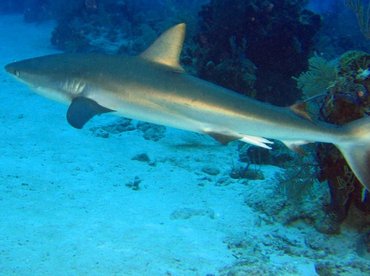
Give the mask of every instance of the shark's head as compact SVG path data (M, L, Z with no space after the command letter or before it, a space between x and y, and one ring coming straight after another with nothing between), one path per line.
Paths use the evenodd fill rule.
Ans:
M178 90L169 86L168 82L173 80L169 76L177 76L184 71L178 62L185 34L185 24L181 23L164 32L151 46L137 57L114 56L103 54L58 54L23 60L6 65L5 70L19 80L27 84L46 97L68 103L67 120L73 127L82 128L86 122L94 116L103 113L116 111L134 118L143 119L159 116L161 121L168 121L159 109L166 109L157 103L157 94L163 95L162 91ZM166 98L167 103L171 101Z
M66 102L70 102L73 97L80 92L84 87L83 83L77 81L73 76L73 71L75 71L72 66L64 56L62 59L61 55L49 55L51 56L46 56L29 59L11 63L5 66L5 70L19 80L25 83L42 95L57 101Z

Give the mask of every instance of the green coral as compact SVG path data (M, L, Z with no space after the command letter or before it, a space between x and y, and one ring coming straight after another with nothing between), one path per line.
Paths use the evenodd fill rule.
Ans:
M361 74L364 70L367 70L370 66L370 54L367 53L362 51L352 50L354 51L349 51L345 53L341 56L339 61L340 69L340 75L357 79L357 75Z
M314 96L320 94L327 92L327 89L331 87L334 83L337 77L337 71L336 67L330 62L323 58L319 56L315 55L309 59L309 67L308 71L301 73L298 78L294 78L297 82L297 87L302 90L303 94L306 99Z

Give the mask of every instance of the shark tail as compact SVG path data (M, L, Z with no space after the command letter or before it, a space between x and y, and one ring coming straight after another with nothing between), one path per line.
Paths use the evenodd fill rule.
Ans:
M366 117L352 122L344 126L345 131L347 139L344 141L338 142L336 145L341 152L355 175L361 183L365 186L368 191L370 191L370 117Z

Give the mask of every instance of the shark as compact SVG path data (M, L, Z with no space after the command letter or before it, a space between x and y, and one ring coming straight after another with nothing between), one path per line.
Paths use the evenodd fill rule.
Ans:
M232 141L239 140L261 147L270 149L274 140L280 140L292 149L304 144L314 142L333 143L339 149L356 176L366 189L370 190L370 119L366 117L342 126L313 121L296 108L280 107L264 103L186 73L180 64L180 56L184 42L186 25L182 22L161 34L144 52L136 56L127 56L92 53L63 53L31 58L11 63L5 66L5 70L18 80L24 82L41 95L68 104L66 119L71 126L80 129L94 116L110 112L114 112L125 117L209 135L224 144Z

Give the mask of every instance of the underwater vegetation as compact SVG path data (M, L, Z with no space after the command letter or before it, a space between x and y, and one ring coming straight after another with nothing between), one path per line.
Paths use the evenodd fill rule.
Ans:
M338 71L338 76L334 81L330 88L321 108L321 115L323 119L329 122L341 125L367 115L369 111L370 74L369 75L370 63L370 54L357 51L351 51L342 55L339 60ZM362 190L362 187L351 171L341 155L332 146L326 145L318 145L318 155L321 168L320 178L327 180L331 191L332 207L338 221L342 221L347 215L352 204L365 213L370 213L370 201L368 193Z
M297 87L302 90L304 99L308 99L315 96L319 93L326 93L328 88L330 87L337 76L337 71L335 65L328 61L322 57L315 55L309 59L309 66L308 71L304 72L300 74L299 78L294 78L297 82Z
M320 94L324 93L324 98L319 105L320 119L333 124L342 125L368 115L369 111L370 99L370 54L360 51L350 51L343 54L336 63L327 61L321 57L315 56L310 59L310 63L309 70L301 74L297 80L298 85L303 91L305 95L312 97L315 93ZM368 215L370 212L370 201L369 196L349 168L341 153L332 145L323 144L319 144L316 151L320 169L319 177L320 181L327 180L330 189L331 197L331 205L328 211L334 214L333 218L337 223L341 223L347 216L352 205Z
M364 36L368 39L370 39L370 3L365 3L361 0L345 0L345 4L353 10L356 16L360 29Z

